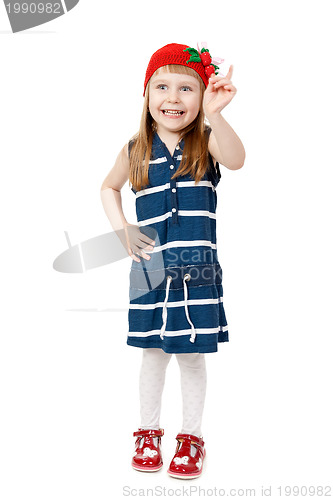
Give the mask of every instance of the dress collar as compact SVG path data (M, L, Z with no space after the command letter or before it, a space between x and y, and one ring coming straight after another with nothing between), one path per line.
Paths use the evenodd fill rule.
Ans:
M167 148L165 144L161 139L157 132L155 130L153 138L153 147L159 147L164 149L164 148L168 149ZM178 153L179 150L177 148L178 145L180 149L183 150L185 142L183 138L176 146L174 153L174 154Z

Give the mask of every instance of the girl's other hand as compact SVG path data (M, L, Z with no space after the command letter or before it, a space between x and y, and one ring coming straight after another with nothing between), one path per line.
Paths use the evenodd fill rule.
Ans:
M155 243L155 241L148 237L148 236L141 232L139 226L131 224L127 224L124 228L123 234L123 238L120 238L129 255L133 260L137 262L142 262L138 255L142 256L145 260L150 260L151 257L145 253L143 249L149 250L153 250Z

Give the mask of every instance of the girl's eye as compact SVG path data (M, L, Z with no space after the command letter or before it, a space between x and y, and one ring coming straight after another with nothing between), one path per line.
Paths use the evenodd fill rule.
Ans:
M182 89L186 89L187 91L191 91L191 88L187 86L183 86L185 87L182 87Z
M166 87L166 85L162 84L161 84L156 87L159 89L161 89Z

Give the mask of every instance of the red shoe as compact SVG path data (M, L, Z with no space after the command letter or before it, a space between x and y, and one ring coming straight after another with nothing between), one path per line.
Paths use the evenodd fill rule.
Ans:
M176 452L170 464L168 472L170 476L182 479L189 479L198 477L202 474L203 461L206 453L204 447L204 441L200 438L194 435L188 434L183 434L179 433L176 437L178 441ZM191 444L195 446L196 450L194 457L191 455Z
M164 433L164 429L154 430L149 429L145 430L139 428L139 430L133 433L133 436L137 437L135 444L135 451L132 460L132 467L137 470L141 471L154 472L160 470L163 464L161 452L161 437ZM155 445L153 437L158 439L157 445Z

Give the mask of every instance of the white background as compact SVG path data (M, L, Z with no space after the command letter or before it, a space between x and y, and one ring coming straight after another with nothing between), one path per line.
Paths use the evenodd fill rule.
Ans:
M1 88L1 300L0 402L1 497L5 499L97 499L122 498L125 485L137 494L140 487L255 488L258 497L263 487L293 486L332 485L332 262L332 119L332 50L330 2L285 1L141 2L81 1L72 11L50 23L12 35L4 6L0 4ZM130 258L83 274L62 274L52 269L53 260L68 247L63 231L68 231L72 245L112 230L100 200L100 187L121 148L138 129L141 112L144 74L151 54L166 43L175 42L195 46L198 41L207 41L212 55L225 58L225 67L234 64L233 83L239 92L222 113L243 141L247 154L244 168L233 172L221 166L222 177L218 189L218 251L224 279L224 303L229 327L230 343L219 344L219 353L207 354L208 385L203 425L207 454L203 476L189 483L168 477L166 470L174 452L182 414L178 363L173 357L168 368L162 412L164 468L156 474L138 473L129 466L135 442L132 434L139 424L138 378L142 351L126 345ZM125 216L135 224L135 198L127 183L122 191Z

